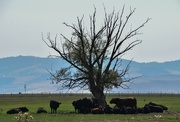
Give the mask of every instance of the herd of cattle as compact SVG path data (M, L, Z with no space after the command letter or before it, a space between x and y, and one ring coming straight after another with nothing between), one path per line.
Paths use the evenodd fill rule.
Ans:
M148 113L152 113L156 112L157 113L161 113L165 110L169 110L168 109L166 106L150 102L149 103L144 105L144 107L137 107L137 102L136 98L132 97L128 97L130 98L112 98L109 103L111 104L115 104L115 106L113 107L108 106L110 105L103 106L99 106L97 100L94 98L85 98L77 100L72 102L72 104L74 107L76 113L81 113L85 114L89 113L96 114L134 114L143 113L147 114ZM25 107L20 107L18 108L14 108L7 111L7 114L15 114L20 112L20 111L24 112L28 112L29 110ZM57 109L61 104L62 103L52 100L50 102L51 113L57 113ZM40 107L39 109L38 107L37 113L47 113L47 112L44 108Z
M111 104L115 104L115 106L113 107L108 106L110 105L102 106L98 106L97 101L96 99L92 98L85 98L77 100L72 102L73 107L74 105L75 111L75 112L82 113L87 114L85 113L102 114L129 114L146 113L155 113L153 112L161 113L165 110L169 110L168 109L166 106L150 102L149 103L144 105L144 107L137 107L137 102L136 98L130 97L128 98L121 99L119 98L112 98L109 103Z

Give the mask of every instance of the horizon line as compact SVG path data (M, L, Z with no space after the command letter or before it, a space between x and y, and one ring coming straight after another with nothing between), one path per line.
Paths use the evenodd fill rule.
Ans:
M57 57L49 56L43 56L29 55L17 55L15 56L10 56L4 57L0 57L0 59L12 58L21 57L29 57L42 58L58 58L58 55ZM135 58L130 59L122 58L124 60L131 60L134 62L141 63L164 63L176 61L180 61L180 59L171 60L157 61L144 61L132 60L133 59Z

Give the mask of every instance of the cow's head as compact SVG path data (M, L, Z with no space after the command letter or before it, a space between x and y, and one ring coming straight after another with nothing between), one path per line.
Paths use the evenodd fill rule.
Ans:
M59 105L63 104L59 102Z
M109 103L111 104L114 103L115 98L112 98Z
M76 101L73 101L72 104L74 107L76 105Z

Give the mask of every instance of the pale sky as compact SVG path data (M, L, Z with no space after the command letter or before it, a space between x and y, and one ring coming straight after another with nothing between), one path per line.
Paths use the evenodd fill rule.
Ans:
M103 3L106 8L107 12L108 13L112 12L113 8L117 11L120 11L125 4L125 11L129 12L130 7L132 8L136 8L135 12L130 23L132 27L136 27L144 22L148 17L152 18L141 31L144 34L137 37L143 41L141 44L135 47L122 58L133 59L134 61L145 62L150 62L154 61L161 62L175 60L180 60L180 5L180 0L0 0L0 58L22 55L24 56L31 55L31 56L46 57L50 54L56 53L45 45L41 38L41 33L44 33L44 39L49 31L53 39L56 34L60 35L61 34L68 35L72 31L61 23L65 22L70 24L74 23L75 25L77 22L77 17L82 17L84 14L84 23L88 25L89 15L93 13L95 5L97 12L97 21L102 22L104 18L104 14Z

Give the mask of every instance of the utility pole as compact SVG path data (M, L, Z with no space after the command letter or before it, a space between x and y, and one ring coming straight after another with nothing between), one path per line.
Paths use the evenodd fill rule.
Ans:
M25 95L26 93L26 84L24 84L24 85Z

